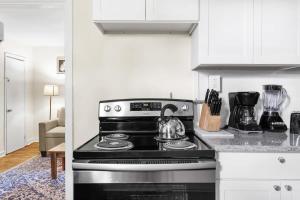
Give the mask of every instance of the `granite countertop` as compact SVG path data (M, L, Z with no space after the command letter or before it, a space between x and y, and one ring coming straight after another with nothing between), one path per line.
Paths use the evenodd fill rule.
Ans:
M218 136L214 137L207 137L207 132L197 128L195 131L196 135L200 137L204 141L218 152L255 152L270 153L274 152L285 153L300 153L300 135L289 134L289 131L285 133L272 133L268 132L256 134L247 134L236 132L229 132L233 134L226 136L222 137Z

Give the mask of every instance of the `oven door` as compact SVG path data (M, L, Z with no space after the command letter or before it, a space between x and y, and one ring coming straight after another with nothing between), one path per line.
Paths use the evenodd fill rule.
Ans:
M106 164L84 163L73 163L74 183L74 199L76 200L80 199L89 200L99 199L104 200L215 200L215 161L201 161L192 165L191 163L181 164L146 164Z

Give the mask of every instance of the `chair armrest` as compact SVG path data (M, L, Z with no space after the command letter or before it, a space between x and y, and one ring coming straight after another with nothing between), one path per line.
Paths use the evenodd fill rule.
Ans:
M48 131L58 126L58 121L57 119L55 120L51 120L43 122L40 122L39 125L39 131L42 132L46 133Z
M39 123L39 141L40 151L46 151L45 136L48 131L58 126L58 120L52 120L48 121Z

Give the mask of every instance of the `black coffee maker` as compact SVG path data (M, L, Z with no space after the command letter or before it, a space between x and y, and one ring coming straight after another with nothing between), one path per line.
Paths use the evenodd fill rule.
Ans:
M260 94L257 92L238 92L234 93L229 93L230 115L228 127L232 129L238 130L238 131L247 133L254 132L262 132L261 128L258 124L256 120L255 105L257 104Z

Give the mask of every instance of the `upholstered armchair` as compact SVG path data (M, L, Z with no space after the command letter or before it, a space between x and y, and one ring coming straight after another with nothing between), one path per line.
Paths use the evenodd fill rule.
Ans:
M57 115L58 119L52 120L47 121L39 123L39 149L41 153L42 157L47 156L47 151L52 148L64 142L65 142L65 108L60 108Z

